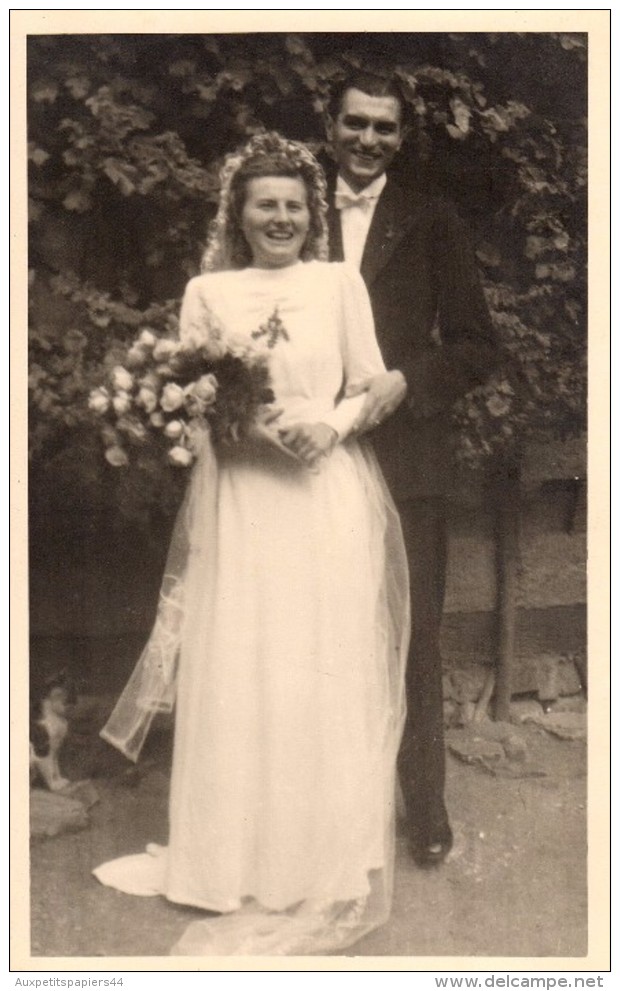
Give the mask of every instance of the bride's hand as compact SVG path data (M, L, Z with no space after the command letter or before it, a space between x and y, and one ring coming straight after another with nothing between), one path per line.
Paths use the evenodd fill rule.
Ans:
M274 448L295 461L300 463L300 459L295 452L284 444L280 436L281 432L277 430L277 421L282 414L282 409L274 406L265 406L250 428L248 438L251 443Z
M261 406L259 409L255 423L263 427L268 427L273 426L282 415L283 411L282 407L272 403Z
M280 431L280 437L285 446L299 458L309 467L315 467L321 458L328 456L336 445L338 438L337 432L327 424L319 422L317 423L301 423L287 429Z

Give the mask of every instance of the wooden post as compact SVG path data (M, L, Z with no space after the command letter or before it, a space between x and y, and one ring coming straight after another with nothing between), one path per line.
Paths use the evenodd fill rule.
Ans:
M495 472L493 490L497 587L497 663L493 711L494 720L508 720L514 680L517 608L520 548L520 520L521 510L520 487L520 468L518 459L510 460L502 459Z

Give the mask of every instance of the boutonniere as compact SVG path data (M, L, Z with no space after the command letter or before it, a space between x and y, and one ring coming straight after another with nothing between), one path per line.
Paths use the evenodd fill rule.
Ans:
M390 247L397 235L397 230L393 223L389 223L383 233L381 244L381 250L387 251Z

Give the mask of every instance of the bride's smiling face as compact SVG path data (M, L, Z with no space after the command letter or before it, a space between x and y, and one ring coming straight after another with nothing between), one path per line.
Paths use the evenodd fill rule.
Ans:
M305 183L299 178L280 176L254 177L247 182L245 200L241 215L241 229L250 249L254 266L264 268L286 267L298 260L309 230L310 218Z

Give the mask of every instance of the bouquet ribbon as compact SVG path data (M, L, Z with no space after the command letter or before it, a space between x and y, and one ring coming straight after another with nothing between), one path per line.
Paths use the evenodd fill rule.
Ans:
M202 559L205 546L209 549L206 557L207 567L212 572L216 558L218 465L209 429L205 424L197 444L197 459L186 495L176 520L159 597L156 619L148 641L117 703L100 735L133 761L137 761L155 716L173 710L180 667L182 663L182 647L185 616L186 578L193 550L191 540L199 534Z

